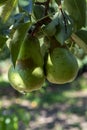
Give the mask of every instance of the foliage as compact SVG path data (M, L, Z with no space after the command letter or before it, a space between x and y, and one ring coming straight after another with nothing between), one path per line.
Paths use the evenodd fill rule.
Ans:
M29 127L32 123L33 122L35 123L34 128L35 129L37 128L37 125L39 121L40 122L39 118L41 117L44 121L44 116L43 111L47 114L46 117L52 117L54 120L54 117L58 120L57 123L62 125L60 121L61 120L60 113L64 115L64 112L66 116L67 114L67 118L70 119L70 115L75 116L79 115L76 121L78 122L78 125L80 125L78 118L82 117L87 118L87 110L84 105L86 105L87 104L81 105L79 105L79 102L83 104L86 99L83 94L83 98L79 97L78 96L79 90L81 93L81 89L84 89L81 82L85 82L84 81L80 81L80 83L78 79L78 82L71 84L71 87L70 84L60 85L49 84L46 82L48 84L43 84L46 85L39 91L32 92L25 95L21 94L19 94L19 97L13 96L13 95L9 97L10 94L14 92L14 88L12 92L12 90L10 90L10 93L5 95L5 99L3 95L1 96L2 93L4 93L4 91L2 92L0 91L1 94L0 95L1 100L0 103L0 129L3 130L21 130L22 128L25 130L29 129L31 127ZM48 124L46 123L42 123L44 128L43 129L48 128ZM8 85L4 86L0 82L0 86L2 86L2 88L8 89ZM42 125L39 125L38 127L40 127L42 129ZM48 129L55 129L55 127L51 128ZM87 86L85 86L85 87L87 91ZM63 110L61 108L67 108ZM56 123L55 119L54 121L53 119L54 123ZM5 107L5 103L8 105L6 106ZM7 104L7 101L11 103L9 103ZM87 84L86 78L85 81ZM59 128L59 125L56 127ZM84 95L84 91L82 91L83 93ZM82 94L79 95L82 96ZM73 119L75 118L73 117L72 117ZM70 125L68 124L67 124L68 126ZM41 130L39 128L37 129ZM73 124L72 121L71 123ZM80 85L80 89L79 87ZM36 121L38 120L38 122ZM49 87L46 87L47 86ZM67 106L69 107L66 107ZM51 123L52 125L52 122Z
M27 112L25 113L25 118L24 115L22 113L26 112L25 111L25 110L21 108L22 109L18 109L18 107L14 105L14 106L7 109L3 108L3 110L0 110L0 129L3 130L18 130L19 128L19 122L22 121L23 121L23 122L25 126L25 128L28 123L30 119L30 114Z
M64 1L58 0L9 0L0 0L0 49L3 50L4 46L7 46L9 50L11 57L12 63L14 67L17 65L18 57L20 53L22 45L25 44L26 39L29 39L30 35L33 39L33 37L37 37L39 41L40 47L42 47L43 42L45 45L46 50L43 59L44 59L44 63L43 68L45 72L44 72L47 77L46 72L45 65L47 61L46 57L52 48L59 48L59 47L66 48L73 53L76 57L81 59L83 54L83 53L79 53L81 49L82 50L83 50L85 56L87 52L87 36L86 38L87 32L87 16L86 18L87 7L86 9L87 1L85 0L74 0L62 0ZM54 38L57 44L52 43L52 42ZM51 48L49 44L54 44ZM36 57L34 56L33 60ZM32 54L33 56L33 51ZM25 58L26 60L26 55ZM74 76L73 79L75 78Z

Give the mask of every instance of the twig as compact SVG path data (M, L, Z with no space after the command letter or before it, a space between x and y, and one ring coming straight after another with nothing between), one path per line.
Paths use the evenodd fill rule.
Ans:
M59 10L60 10L63 17L64 22L65 26L65 33L67 33L67 20L62 9L62 7L61 0L56 0L56 2L58 5Z
M43 26L41 25L46 24L52 21L51 20L49 17L50 16L47 16L45 17L40 20L36 22L38 23L35 23L35 26Z
M35 34L40 28L43 24L46 24L52 21L51 20L49 17L49 16L47 16L38 21L34 24L35 27L32 32L30 30L31 35L35 35Z
M45 7L45 13L44 18L41 19L34 24L35 27L32 32L30 29L29 31L31 35L35 35L35 34L40 28L43 24L49 24L47 23L51 22L51 20L49 16L48 17L48 12L49 4L51 0L47 0L46 2L35 2L35 4L40 5L44 5Z
M67 33L67 18L66 18L62 9L62 7L60 10L62 14L64 22L65 28L65 33Z
M47 15L47 13L49 6L50 0L47 0L45 4L45 15Z
M59 5L57 6L61 6L61 0L56 0L56 3Z

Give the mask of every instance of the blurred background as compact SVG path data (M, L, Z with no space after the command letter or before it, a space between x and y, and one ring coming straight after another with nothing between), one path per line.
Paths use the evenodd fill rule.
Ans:
M18 92L14 89L12 87L9 83L8 80L8 70L10 66L11 62L10 61L10 55L7 47L5 46L1 52L0 53L0 130L87 130L87 56L84 56L80 61L78 58L78 61L80 68L78 75L75 80L71 83L62 85L58 85L52 84L47 81L43 84L43 86L40 90L27 94L22 94Z

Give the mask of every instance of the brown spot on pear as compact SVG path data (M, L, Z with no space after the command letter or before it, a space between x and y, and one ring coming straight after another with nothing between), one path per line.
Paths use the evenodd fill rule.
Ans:
M44 64L43 58L40 51L40 45L38 39L35 37L29 37L29 39L28 37L22 45L19 53L19 54L15 68L12 65L8 72L8 78L12 86L17 90L21 92L21 91L26 92L30 92L38 89L41 88L44 82L44 77L43 66L43 62Z

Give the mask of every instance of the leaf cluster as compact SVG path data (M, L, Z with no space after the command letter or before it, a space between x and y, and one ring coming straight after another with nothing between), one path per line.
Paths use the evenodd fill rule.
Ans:
M4 51L3 50L3 48L6 44L8 46L13 64L15 65L21 46L25 39L28 34L32 35L33 36L34 35L39 38L38 39L46 37L49 39L51 38L49 37L55 37L56 40L62 45L67 44L68 47L69 45L69 48L72 48L72 45L75 49L75 44L84 50L85 53L87 53L87 18L86 14L87 10L86 4L87 6L87 1L85 0L62 0L64 1L58 0L0 0L0 50Z

